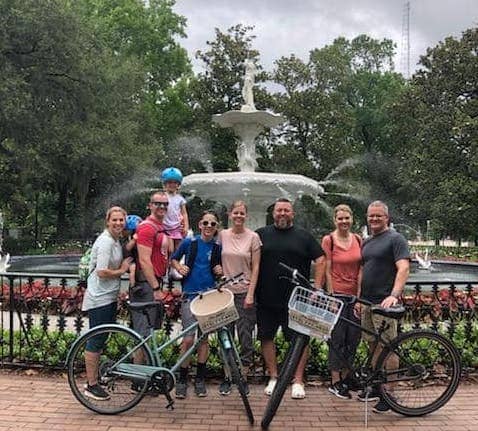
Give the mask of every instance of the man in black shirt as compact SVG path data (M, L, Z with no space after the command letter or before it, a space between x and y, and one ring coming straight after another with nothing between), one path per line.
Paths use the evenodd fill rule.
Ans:
M291 340L295 332L288 327L288 301L293 289L292 284L279 277L284 274L277 263L282 262L296 269L307 278L310 278L310 264L314 260L316 264L314 285L319 288L322 280L324 268L323 249L310 233L293 225L294 213L291 202L287 199L278 199L274 205L273 214L274 224L256 230L262 240L261 258L259 276L256 290L258 337L261 341L263 357L270 376L269 382L264 392L270 396L277 382L277 362L275 346L273 340L280 325L287 340ZM305 351L298 365L292 389L292 398L300 399L305 397L304 384L303 380L308 351Z

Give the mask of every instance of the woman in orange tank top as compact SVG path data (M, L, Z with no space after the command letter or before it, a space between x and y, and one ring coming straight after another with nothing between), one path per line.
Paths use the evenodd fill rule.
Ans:
M353 214L351 208L347 205L341 204L334 208L334 222L336 229L328 235L324 236L322 243L322 247L326 255L326 282L329 293L339 295L352 295L359 296L361 277L361 239L358 235L351 232L353 221ZM328 390L339 398L347 399L351 398L350 392L351 382L349 374L352 366L358 344L360 340L360 330L339 319L332 333L329 346L329 368L331 372L332 384ZM359 322L354 312L354 305L345 303L342 312L342 316L350 320Z

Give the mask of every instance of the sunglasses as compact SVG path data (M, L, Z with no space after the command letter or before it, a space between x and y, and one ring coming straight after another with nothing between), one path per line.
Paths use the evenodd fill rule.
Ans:
M200 224L202 224L202 226L206 227L210 226L212 227L216 227L218 223L214 221L204 221Z
M169 202L157 201L152 201L154 202L149 202L153 205L159 208L167 208L169 204Z

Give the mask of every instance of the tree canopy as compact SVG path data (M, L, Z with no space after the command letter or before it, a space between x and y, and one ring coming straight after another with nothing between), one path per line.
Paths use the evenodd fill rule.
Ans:
M20 227L33 246L35 241L90 236L106 206L116 203L143 209L142 203L125 199L148 187L137 179L172 164L188 172L236 170L235 138L231 131L211 123L211 115L239 108L243 102L241 94L245 59L251 59L258 70L254 92L257 109L270 109L287 117L287 123L258 137L259 170L304 174L324 183L330 195L325 197L330 205L346 201L362 212L368 201L379 198L389 202L397 219L419 228L430 224L436 237L476 238L478 169L478 28L466 30L459 39L450 37L424 52L418 70L408 82L393 69L394 43L361 35L349 40L341 36L328 45L311 50L305 60L293 54L277 59L271 71L265 71L255 44L254 27L240 24L215 32L206 49L195 53L203 71L193 74L187 53L180 43L187 26L185 18L175 13L173 0L74 0L0 0L0 206L9 227ZM313 201L304 200L308 212L320 214L322 210ZM330 222L323 214L320 223Z

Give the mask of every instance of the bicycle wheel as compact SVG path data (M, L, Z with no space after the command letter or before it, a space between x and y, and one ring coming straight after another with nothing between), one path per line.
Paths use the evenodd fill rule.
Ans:
M245 408L248 419L251 425L254 424L254 417L252 409L250 405L247 393L246 386L246 382L242 374L240 367L240 360L236 352L233 347L232 348L224 349L224 357L230 369L231 373L232 381L236 384Z
M130 376L122 375L117 368L111 368L119 359L124 358L120 365L133 364L133 356L143 358L142 363L146 365L153 365L153 359L149 348L144 345L133 353L128 354L142 341L141 337L130 329L116 325L102 325L89 331L77 340L70 350L67 361L68 377L69 384L75 398L88 409L101 414L116 414L127 410L138 404L145 394L148 384L146 380L140 378L136 379ZM97 400L87 396L85 391L87 384L85 361L85 348L88 341L97 336L103 337L105 341L99 360L98 382L109 395L109 399L103 400Z
M384 349L378 359L376 368L383 373L385 384L381 385L381 390L383 398L395 412L408 416L419 416L431 413L441 407L450 400L458 387L461 373L461 363L460 356L456 348L447 338L433 331L421 330L402 334L392 341L390 349ZM385 365L389 359L398 361L398 369L386 369Z
M267 405L262 419L261 426L264 430L268 427L276 413L288 385L292 379L303 352L309 341L309 337L298 333L287 354L287 360L283 366L275 387Z

